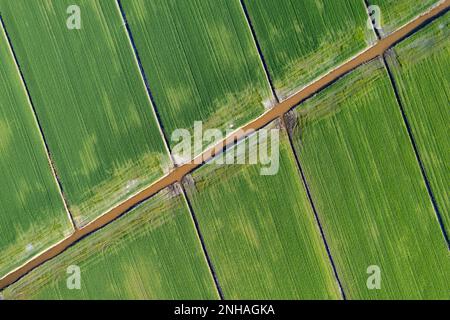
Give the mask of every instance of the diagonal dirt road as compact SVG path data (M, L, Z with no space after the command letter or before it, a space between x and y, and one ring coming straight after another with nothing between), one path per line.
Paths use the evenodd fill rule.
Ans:
M448 11L450 7L450 0L445 0L431 10L402 27L365 51L343 64L274 107L259 117L242 127L233 134L205 151L191 162L180 166L150 186L104 214L82 228L76 230L73 234L25 263L0 279L0 290L10 285L38 266L60 254L79 240L100 229L122 215L126 213L131 209L165 188L177 182L181 182L184 176L201 166L204 161L211 159L214 155L216 150L221 150L228 145L233 145L228 142L245 138L244 132L261 129L274 120L280 117L306 99L333 83L341 77L361 65L381 56L390 48L427 24Z

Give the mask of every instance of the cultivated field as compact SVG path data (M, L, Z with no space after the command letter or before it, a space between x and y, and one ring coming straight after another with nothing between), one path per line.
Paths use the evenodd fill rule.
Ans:
M448 233L450 233L450 191L449 187L450 175L449 165L450 161L450 141L449 137L450 111L450 31L449 27L450 21L450 14L446 14L429 26L395 47L394 51L388 55L388 62L393 71L396 82L399 87L402 102L411 125L416 142L434 193Z
M332 69L365 48L376 39L375 34L367 26L367 12L362 0L307 0L299 1L283 0L273 1L243 0L247 7L271 75L277 92L281 97L285 97Z
M0 179L1 183L0 200L1 205L0 214L0 276L4 275L31 257L59 240L72 231L69 219L58 191L56 182L52 175L45 151L44 143L40 137L39 130L34 118L11 53L4 32L0 29Z
M180 128L192 130L195 121L203 121L204 128L217 128L222 129L237 128L262 113L265 107L271 104L271 93L259 57L243 12L238 1L220 0L178 0L174 1L158 0L122 0L123 7L137 46L154 98L156 107L161 117L165 131L169 138L174 130Z
M282 130L280 140L280 169L276 175L260 176L261 165L227 165L209 164L194 172L186 185L188 196L191 200L209 253L226 299L340 299L340 294L322 240L296 166L285 131ZM234 147L228 152L236 152ZM240 154L242 160L245 154Z
M3 183L0 200L0 299L264 299L450 299L450 250L440 227L440 215L450 235L449 150L450 89L449 0L428 11L438 1L384 0L103 0L0 0L0 178ZM170 138L176 129L187 129L192 135L195 121L203 121L203 129L254 129L258 131L207 162L173 166L168 152L180 142ZM368 24L367 3L380 5L384 24L380 42ZM80 6L81 30L69 30L67 23L69 6ZM380 290L370 290L370 284L380 270ZM194 152L199 155L209 143L204 140ZM76 285L78 267L80 272L80 290L69 288ZM175 151L173 157L177 163L187 160ZM273 83L279 99L274 97L269 83Z
M126 215L100 231L95 233L78 243L56 258L36 269L18 282L4 290L3 295L6 299L167 299L217 299L217 294L197 237L194 226L182 196L176 194L176 187L163 191ZM72 265L79 265L81 273L81 290L68 290L66 283L68 277L67 268Z
M56 1L0 0L0 9L19 61L55 164L77 224L82 225L162 175L164 168L160 167L168 164L168 157L140 77L119 11L114 0L81 0L77 2L81 9L83 22L81 30L69 30L66 26L66 9L73 1L66 0Z
M441 1L439 0L368 0L368 3L372 5L377 5L381 8L382 22L382 29L381 34L385 36L391 33L430 8L435 4L439 3Z
M449 299L450 267L449 252L440 230L416 160L386 71L378 60L360 68L297 108L294 113L298 120L294 132L295 147L305 171L312 195L323 223L345 292L350 299L423 298ZM369 276L365 271L372 265L379 266L382 275L381 290L368 290L366 283Z

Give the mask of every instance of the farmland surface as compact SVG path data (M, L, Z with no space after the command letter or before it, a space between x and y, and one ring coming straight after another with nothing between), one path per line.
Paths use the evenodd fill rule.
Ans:
M78 1L83 17L82 30L69 30L66 26L66 9L73 1L66 0L56 1L0 0L0 9L19 61L55 164L77 224L82 225L150 183L163 174L161 166L168 161L161 137L151 110L152 106L147 98L119 12L114 1L86 0Z
M190 216L182 196L176 195L175 188L164 190L151 199L105 228L78 243L56 258L36 269L18 282L4 290L3 295L6 299L161 299L216 299L217 295ZM70 266L80 267L81 290L69 290L67 284L68 274L66 269Z
M440 210L444 217L444 224L450 234L450 172L449 168L450 158L450 133L449 129L450 117L450 13L439 19L429 26L395 47L393 52L388 56L388 63L392 68L396 82L400 89L401 100L404 106L405 112L409 120L426 170Z
M378 5L381 11L382 25L381 32L384 36L391 33L430 8L441 1L437 0L368 0L369 5Z
M45 248L61 239L73 230L58 191L56 182L52 174L41 137L17 69L4 32L0 30L0 180L2 185L0 193L0 277L5 274Z
M246 4L265 58L277 92L282 98L287 96L351 57L375 41L375 34L366 26L367 18L366 9L362 0L305 0L301 1L283 0L273 1L243 0Z
M203 235L225 297L231 299L340 299L340 294L322 240L298 173L285 131L281 131L280 140L280 168L278 174L260 176L261 165L230 165L208 164L192 174L192 182L187 184L188 196L191 200ZM234 153L237 159L245 159L248 154L240 153L236 147L226 153ZM262 140L270 146L271 135L268 140Z
M281 299L450 299L450 253L437 217L449 228L448 146L449 58L449 0L399 30L404 15L416 16L438 2L379 1L386 23L379 42L367 24L365 0L303 0L299 1L213 0L78 0L82 18L82 30L68 30L66 22L70 0L0 0L0 177L4 183L0 203L0 299ZM195 120L202 120L204 128L235 129L242 125L259 131L205 163L190 163L173 168L167 152L176 142L169 137L179 127L191 132ZM381 290L369 290L373 269L381 271ZM270 145L278 131L258 141L254 140L268 129L280 129L280 144ZM80 269L80 290L70 289ZM275 104L269 81L283 101ZM227 160L244 164L218 164L223 154ZM204 141L194 152L199 154L209 143ZM187 192L187 204L179 184L180 180ZM272 158L260 159L266 149ZM175 153L178 163L186 159ZM77 228L72 228L70 210Z
M156 107L161 117L166 134L170 137L175 129L188 129L191 133L195 121L203 121L203 127L223 129L237 128L262 113L266 105L270 106L272 97L259 57L243 12L238 1L222 0L122 0L123 7L154 97ZM178 141L170 141L173 146ZM197 155L203 150L196 150Z
M400 112L386 71L380 61L376 60L363 66L297 108L294 113L298 119L294 132L295 148L302 162L312 195L322 220L339 273L342 277L344 289L348 297L353 299L418 298L450 298L450 262L448 249L442 235L402 120ZM368 290L366 283L368 277L367 268L374 265L380 268L382 276L382 290Z

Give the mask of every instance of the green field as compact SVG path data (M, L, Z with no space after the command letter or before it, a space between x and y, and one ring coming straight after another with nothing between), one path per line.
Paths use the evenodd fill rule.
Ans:
M450 13L442 8L400 40L390 35L443 0L0 0L0 212L0 300L34 300L221 299L351 300L418 299L450 300L450 249L445 233L450 234ZM336 72L309 89L319 91L283 101L377 43L377 35L371 27L366 4L381 7L383 40L368 53L378 52L378 57L337 78ZM194 155L198 155L223 135L250 123L259 129L201 165L176 166L188 160L178 138L191 139ZM71 30L68 25L73 6L80 7L81 29ZM370 288L377 276L373 271L380 270L380 288ZM81 288L73 289L75 274L79 268ZM58 243L67 245L64 251L47 250ZM137 202L152 190L161 190L145 201ZM367 61L366 54L353 61ZM258 118L279 102L277 108ZM113 208L113 212L93 221Z
M194 121L202 121L204 128L217 128L223 130L240 126L264 112L264 108L271 105L271 92L267 83L259 57L243 12L238 1L222 0L121 0L141 58L165 131L170 139L174 129L187 129L192 132ZM172 147L177 141L171 141ZM197 154L202 150L195 150Z
M0 194L0 202L2 206L0 213L0 277L4 275L34 255L60 240L71 232L72 228L58 191L56 182L52 175L45 151L44 144L42 140L23 86L21 82L19 73L16 67L3 30L0 31L0 180L2 184Z
M294 130L295 149L300 159L327 236L347 297L354 299L414 299L425 298L450 299L450 265L449 252L443 238L411 145L386 71L380 61L375 61L360 68L298 107L293 114L297 117L297 124ZM370 265L378 265L381 270L381 290L369 290L365 284L369 276L366 272Z
M388 62L391 67L400 90L400 94L405 110L406 115L409 119L416 142L440 210L443 215L445 225L448 233L450 233L450 172L449 168L450 158L450 133L449 129L450 119L450 34L450 13L435 21L434 23L395 47L394 52L388 55Z
M192 174L192 180L186 186L213 264L226 299L340 299L340 294L314 216L306 196L285 131L280 131L280 145L279 172L274 175L260 175L261 165L230 165L208 164ZM237 158L244 159L248 154L241 154ZM234 152L235 148L227 152Z
M402 26L429 9L435 4L439 3L439 0L419 0L421 1L413 0L367 0L372 5L377 5L381 8L382 24L382 35L385 36L391 33Z
M56 1L0 0L0 9L19 61L55 164L77 224L84 224L161 176L168 165L168 158L139 73L115 0L81 0L76 2L81 8L82 30L70 30L66 27L67 7L74 1L66 0Z
M366 9L362 0L304 0L300 1L286 0L269 1L251 0L244 0L246 4L271 75L277 92L282 97L286 97L350 58L364 49L376 39L374 32L367 27L367 17Z
M99 231L89 236L54 259L39 267L11 286L6 288L3 293L4 299L214 299L218 298L213 282L190 216L183 198L177 194L177 188L167 188L126 215ZM81 290L68 290L66 282L68 277L67 268L73 264L80 268Z

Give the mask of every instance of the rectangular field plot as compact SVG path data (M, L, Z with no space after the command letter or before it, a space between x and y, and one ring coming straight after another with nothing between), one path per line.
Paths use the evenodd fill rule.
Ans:
M121 0L123 8L153 94L155 103L169 140L175 129L187 129L192 133L195 121L202 121L204 129L215 128L222 129L237 128L264 112L264 108L271 105L271 92L259 57L243 12L238 1L220 0L137 0ZM195 150L195 154L199 154L201 150ZM173 146L177 141L170 141Z
M446 14L425 29L412 36L394 48L393 52L388 55L387 60L393 71L395 80L399 88L402 103L411 126L427 175L430 180L431 188L435 196L448 233L450 234L450 172L449 168L450 158L450 133L449 129L450 119L450 14Z
M168 164L168 157L142 80L115 0L81 0L76 2L81 11L81 30L69 30L66 25L67 9L74 2L68 0L56 1L0 0L0 9L19 61L55 164L77 224L83 225L163 175L163 170Z
M368 0L369 5L376 5L380 8L382 25L381 35L386 36L393 32L429 9L434 5L439 3L439 0L419 0L421 1L413 0Z
M375 41L376 37L373 31L367 28L368 15L362 0L305 0L301 1L283 0L274 1L244 0L246 5L264 56L267 61L269 72L272 76L277 93L283 98L288 96L338 65L349 59Z
M450 299L450 263L449 254L416 160L386 71L382 63L377 60L361 67L298 107L290 117L296 117L297 121L293 131L296 152L299 156L333 256L347 296L352 299L416 299L425 298ZM381 275L380 290L368 288L378 285L376 278Z
M289 144L286 132L280 131L279 157L279 169L274 175L261 175L261 170L270 166L250 164L250 154L255 155L257 142L251 139L245 140L239 145L247 147L245 153L238 152L236 147L227 151L227 157L234 154L235 164L222 165L217 162L209 163L194 173L185 183L188 194L199 222L200 229L226 299L340 299L340 293L312 210L306 196ZM272 154L278 157L275 145L271 149L273 132L266 139L260 137L258 147L266 150L263 144L269 145L269 160ZM273 124L268 128L276 129ZM249 152L249 145L253 146ZM276 165L270 167L276 169Z
M0 28L0 179L1 183L0 198L1 207L0 212L0 277L7 273L44 249L57 242L72 232L72 227L58 190L56 181L52 175L51 169L40 133L29 103L4 32Z
M191 218L184 200L177 192L178 187L164 189L154 197L104 228L90 235L55 258L47 262L4 290L3 295L5 299L214 299L218 297ZM80 290L67 288L77 285L75 274L80 274Z

